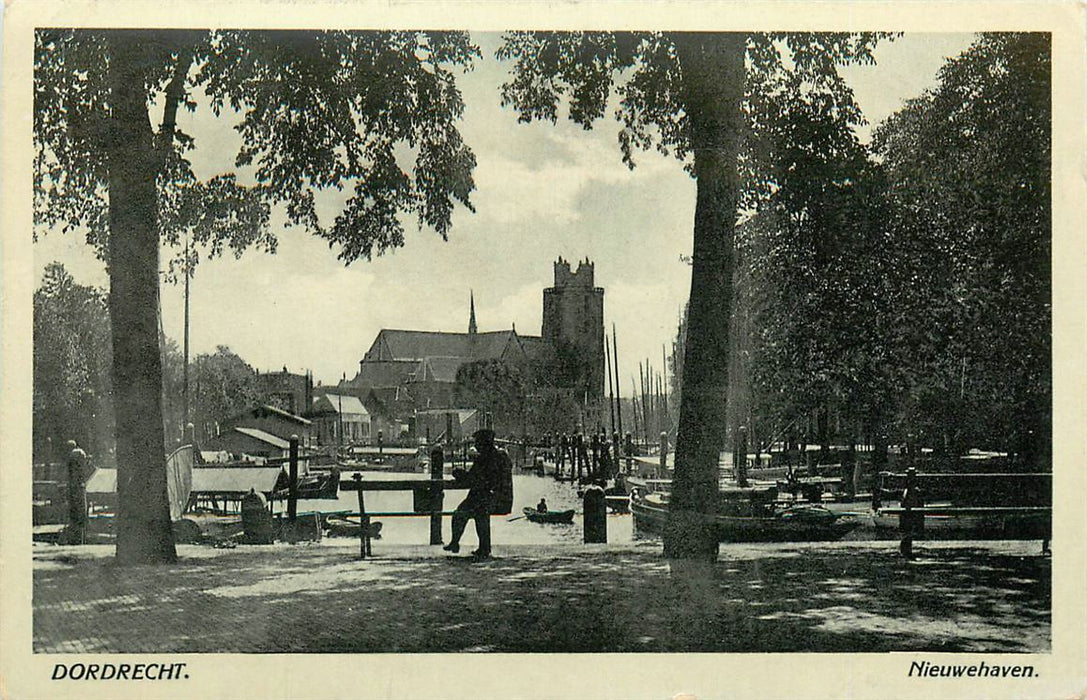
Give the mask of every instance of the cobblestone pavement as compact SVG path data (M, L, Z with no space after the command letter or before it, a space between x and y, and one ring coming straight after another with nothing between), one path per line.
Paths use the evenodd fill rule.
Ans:
M827 544L723 545L716 564L669 563L655 543L601 546L565 545L496 547L494 560L479 563L445 555L436 547L375 545L376 558L360 562L356 545L321 543L243 547L227 550L181 545L178 565L119 567L112 562L113 547L34 545L34 648L36 652L587 652L748 651L752 652L961 651L1038 652L1050 650L1051 568L1035 542L925 543L916 562L899 559L896 542L844 542Z

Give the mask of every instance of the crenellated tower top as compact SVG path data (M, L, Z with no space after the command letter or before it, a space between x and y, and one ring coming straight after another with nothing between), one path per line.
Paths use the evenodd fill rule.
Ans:
M567 287L575 287L594 288L594 263L590 261L588 257L578 263L576 271L571 271L571 263L560 256L554 264L554 287L558 288Z

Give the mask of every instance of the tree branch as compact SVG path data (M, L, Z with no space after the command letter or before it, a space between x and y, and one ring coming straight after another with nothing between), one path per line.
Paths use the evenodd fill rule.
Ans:
M173 76L167 86L165 94L166 98L163 110L163 119L158 133L157 156L157 171L162 172L176 132L176 118L179 105L184 96L185 80L194 59L194 52L191 44L187 44L178 50Z

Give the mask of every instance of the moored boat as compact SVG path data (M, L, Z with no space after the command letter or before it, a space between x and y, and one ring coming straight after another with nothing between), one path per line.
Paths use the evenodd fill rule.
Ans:
M818 504L782 505L775 503L776 490L735 489L721 494L718 514L712 517L720 542L802 542L838 540L862 524L860 520L842 516ZM631 496L630 505L636 532L662 535L667 521L669 505L668 494L663 492L647 493L638 489Z
M331 516L326 519L325 524L327 529L326 535L330 537L352 537L356 538L360 536L361 525L358 520L340 516ZM369 524L370 529L369 536L375 539L379 539L383 524L379 521L371 521Z
M540 511L533 508L526 507L522 509L525 516L529 521L540 523L567 524L572 523L575 512L573 509L561 511Z

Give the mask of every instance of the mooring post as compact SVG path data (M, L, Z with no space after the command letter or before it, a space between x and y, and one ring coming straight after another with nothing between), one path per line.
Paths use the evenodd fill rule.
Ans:
M379 429L377 435L377 442L378 452L379 458L383 453L383 431Z
M432 512L430 518L430 545L443 545L442 528L442 515L444 495L441 483L444 470L444 456L441 446L435 446L430 452L430 479L434 482L431 487L431 504Z
M747 471L747 430L746 426L740 426L738 430L736 449L734 453L734 467L738 487L745 488L748 486Z
M668 433L662 430L659 437L659 478L666 478L667 474L668 438Z
M575 446L576 478L579 482L582 479L583 475L585 456L586 456L584 451L585 447L584 438L583 434L579 432L575 436Z
M583 497L583 543L607 543L606 495L603 488L596 484L592 484L585 489Z
M590 438L591 460L590 469L587 470L591 479L595 479L599 478L600 470L600 443L598 435L595 432Z
M67 489L68 523L66 530L66 544L85 544L87 516L86 482L87 458L85 453L73 439L67 442L70 451L67 461Z
M906 472L906 483L901 502L900 527L903 536L900 545L900 553L905 559L913 559L912 544L915 536L920 534L924 526L924 514L914 512L913 508L924 505L917 487L916 469L911 465Z
M289 473L288 496L288 520L292 527L294 526L297 514L298 484L298 449L299 439L297 435L291 435L289 439Z

